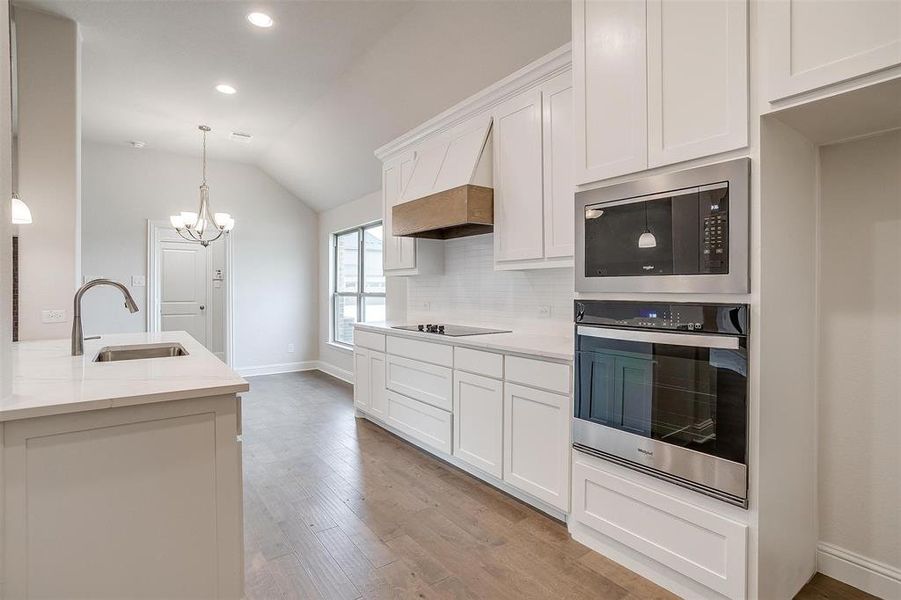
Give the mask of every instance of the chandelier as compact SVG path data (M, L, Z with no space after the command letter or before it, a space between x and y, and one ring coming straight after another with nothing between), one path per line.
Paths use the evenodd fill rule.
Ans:
M203 138L202 155L202 182L200 186L200 204L197 212L182 212L178 215L170 215L170 222L181 237L188 241L199 243L205 247L233 229L235 221L229 213L212 213L209 203L209 189L206 179L206 137L211 128L205 125L201 125L197 127L202 133Z

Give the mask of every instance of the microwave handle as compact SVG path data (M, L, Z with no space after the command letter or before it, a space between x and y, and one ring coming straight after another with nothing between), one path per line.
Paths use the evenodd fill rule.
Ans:
M579 325L576 334L591 337L618 340L653 343L706 348L729 349L736 349L740 347L738 337L719 335L703 335L687 333L677 333L653 331L617 329L602 327Z

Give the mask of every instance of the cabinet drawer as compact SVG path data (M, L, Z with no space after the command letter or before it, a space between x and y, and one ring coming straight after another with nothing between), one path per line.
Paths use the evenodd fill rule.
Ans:
M504 359L503 355L487 352L465 348L456 347L454 350L454 368L458 370L482 375L499 379L503 379L503 369Z
M356 329L355 328L353 337L355 346L359 346L381 352L385 352L386 340L385 342L386 336L382 334Z
M577 521L730 598L741 599L745 597L746 575L747 525L735 521L623 478L603 468L603 461L575 452L573 466L572 514Z
M387 394L388 406L388 413L387 420L388 424L419 441L447 454L451 453L451 442L452 414L389 390Z
M391 390L405 395L444 410L451 411L453 404L453 373L452 369L397 356L388 355L387 366L386 387Z
M453 367L453 347L448 345L427 342L405 338L389 336L387 340L387 350L388 354L409 358L440 365L447 367Z
M564 394L569 394L571 389L571 379L570 366L566 364L556 363L510 356L507 356L505 362L506 372L505 379L512 382Z

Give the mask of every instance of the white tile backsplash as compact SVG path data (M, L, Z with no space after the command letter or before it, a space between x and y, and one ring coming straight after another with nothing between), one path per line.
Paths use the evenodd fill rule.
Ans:
M502 327L525 332L558 333L572 321L572 307L574 296L574 277L572 268L537 269L518 271L494 271L493 234L460 238L446 241L444 274L410 277L407 283L407 320L411 323L437 322ZM549 316L540 316L543 307L550 307Z

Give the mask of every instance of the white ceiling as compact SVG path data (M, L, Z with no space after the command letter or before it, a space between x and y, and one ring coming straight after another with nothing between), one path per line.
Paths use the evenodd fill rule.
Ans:
M117 145L140 139L152 148L190 154L199 154L198 123L208 123L214 130L209 142L209 156L256 164L308 205L320 211L349 201L380 187L380 170L374 149L532 60L570 40L570 8L567 0L425 1L337 0L301 2L162 1L28 0L16 4L63 15L79 22L82 35L82 112L83 138ZM252 27L244 17L250 10L263 10L276 20L268 30ZM250 145L226 139L231 130L254 135ZM225 82L239 91L230 97L214 91L215 84Z

